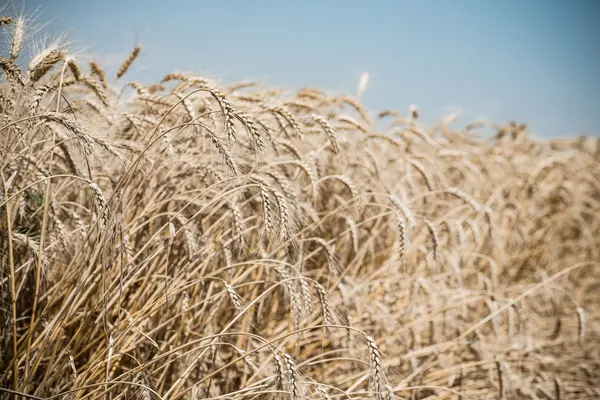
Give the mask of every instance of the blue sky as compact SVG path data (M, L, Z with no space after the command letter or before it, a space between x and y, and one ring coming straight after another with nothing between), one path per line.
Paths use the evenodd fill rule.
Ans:
M360 74L368 70L371 80L362 101L372 110L395 109L406 110L410 104L417 104L425 120L432 122L446 113L459 111L465 124L480 116L498 122L513 120L528 123L536 136L600 135L600 45L592 45L600 39L600 1L508 0L498 1L464 0L312 1L160 1L148 0L60 1L13 0L13 8L29 11L39 8L38 22L51 22L44 31L55 34L67 31L75 47L93 53L105 67L115 68L137 42L144 50L127 78L149 83L172 71L192 71L226 82L255 79L267 84L292 89L308 85L332 91L354 93Z

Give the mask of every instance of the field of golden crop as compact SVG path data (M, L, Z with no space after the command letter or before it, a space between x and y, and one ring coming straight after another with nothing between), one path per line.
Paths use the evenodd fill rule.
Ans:
M155 84L126 83L127 71L142 49L136 48L114 77L93 62L85 63L57 44L49 44L28 61L22 56L24 20L0 16L0 27L12 37L0 53L0 347L0 398L41 399L238 399L600 399L600 143L596 137L543 141L530 136L525 125L476 122L457 130L448 118L429 128L420 123L418 111L371 113L351 96L333 96L312 87L291 93L249 82L221 86L206 77L171 73ZM480 134L486 127L497 132L492 136Z

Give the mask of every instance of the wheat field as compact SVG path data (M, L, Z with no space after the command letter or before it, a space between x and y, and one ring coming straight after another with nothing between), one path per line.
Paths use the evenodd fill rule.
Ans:
M28 25L22 17L0 17L0 28L11 38L0 50L0 285L0 399L169 399L591 399L600 397L600 145L595 137L543 141L531 136L525 124L477 121L459 128L451 116L430 127L421 123L418 109L373 113L352 96L332 95L313 87L291 92L253 82L224 84L203 76L171 72L154 84L127 81L127 72L142 50L138 45L115 74L108 74L99 63L84 61L56 41L26 60L22 53Z

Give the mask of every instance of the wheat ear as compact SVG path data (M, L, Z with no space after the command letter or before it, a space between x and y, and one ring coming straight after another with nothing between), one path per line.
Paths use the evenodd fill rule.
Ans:
M128 70L132 64L138 56L141 50L141 46L137 45L133 50L128 57L120 67L118 70L116 74L116 78L118 79L122 77Z

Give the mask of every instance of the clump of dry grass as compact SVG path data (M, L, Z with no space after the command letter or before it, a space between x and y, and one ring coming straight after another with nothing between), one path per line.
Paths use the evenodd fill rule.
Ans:
M316 88L289 93L246 83L221 88L205 77L170 73L158 84L129 83L134 93L124 100L93 61L87 75L67 50L52 45L33 57L24 72L15 61L21 53L25 28L22 18L0 17L14 38L0 58L3 79L0 83L0 350L0 392L7 396L25 394L31 398L63 397L73 399L289 398L376 399L477 398L579 399L600 397L600 256L600 144L596 138L544 141L531 138L524 125L497 126L498 135L484 139L474 136L478 123L453 132L444 122L431 128L420 125L417 107L410 107L408 116L393 110L378 114L391 120L389 131L376 131L363 105L349 96L330 96ZM137 47L116 74L122 78L141 50Z

